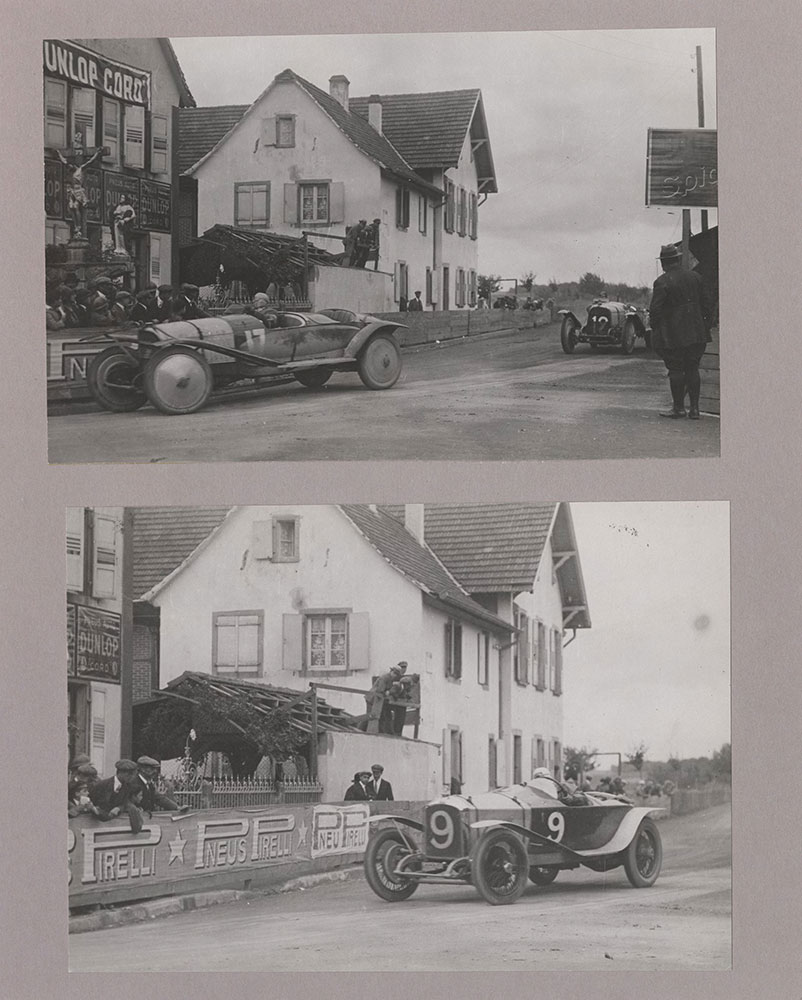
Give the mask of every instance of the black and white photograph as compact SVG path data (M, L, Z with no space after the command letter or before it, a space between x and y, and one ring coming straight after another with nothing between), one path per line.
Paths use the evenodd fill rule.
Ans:
M659 29L213 37L48 39L43 42L46 345L49 455L50 463L362 460L494 460L717 457L720 453L716 32L712 27Z
M721 971L731 969L730 530L727 502L282 505L222 507L67 508L67 519L69 966L75 972L534 971Z

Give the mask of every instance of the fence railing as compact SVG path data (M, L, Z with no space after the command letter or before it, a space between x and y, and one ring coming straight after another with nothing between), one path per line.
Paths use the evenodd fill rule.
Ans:
M671 795L671 815L681 815L694 812L731 801L731 786L724 784L717 784L708 788L694 789L677 789Z
M263 805L313 803L321 801L323 788L320 783L306 779L288 779L275 783L264 778L251 781L222 780L216 781L204 780L194 787L182 789L165 787L167 794L180 805L187 805L190 809L213 808L237 808Z

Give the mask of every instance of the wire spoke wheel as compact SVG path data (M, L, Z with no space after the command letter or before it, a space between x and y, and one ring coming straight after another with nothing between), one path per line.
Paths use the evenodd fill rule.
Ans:
M364 866L366 878L372 890L381 898L390 902L406 900L417 890L419 882L394 872L403 859L415 853L410 842L397 829L385 829L379 831L370 837L366 850Z
M642 821L635 836L626 851L624 859L624 865L627 876L631 884L637 888L648 887L654 884L661 870L663 853L661 837L656 825L652 819L647 816Z
M111 346L98 353L91 359L87 372L87 382L94 398L104 409L114 412L129 412L138 409L147 402L147 397L142 387L142 371L140 366L130 353L118 346Z
M528 857L525 846L515 834L503 829L495 829L486 834L480 839L473 862L473 877L474 885L485 900L493 905L509 904L517 900L525 889L529 873Z

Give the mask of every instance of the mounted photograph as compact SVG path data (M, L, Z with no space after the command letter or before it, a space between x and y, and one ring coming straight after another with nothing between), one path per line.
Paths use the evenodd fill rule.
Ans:
M55 39L43 41L46 357L50 463L372 460L512 460L718 457L720 453L716 83L716 37L713 28L629 30L153 38Z
M729 970L732 942L729 504L719 501L626 503L376 504L66 509L67 699L64 763L68 785L69 968L79 972L284 971Z

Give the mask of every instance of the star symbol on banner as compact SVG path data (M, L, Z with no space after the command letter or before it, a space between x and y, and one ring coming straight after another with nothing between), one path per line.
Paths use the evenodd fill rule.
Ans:
M306 843L308 829L304 821L302 819L298 828L299 840L298 838L297 848L299 848Z
M170 854L168 866L178 859L183 865L184 861L184 848L187 841L181 835L181 831L177 830L174 838L169 842Z

